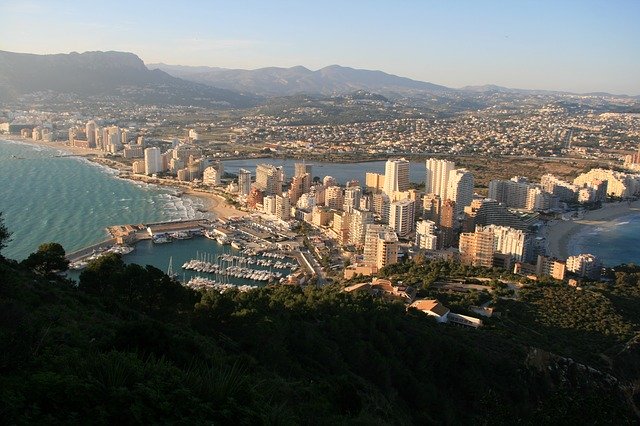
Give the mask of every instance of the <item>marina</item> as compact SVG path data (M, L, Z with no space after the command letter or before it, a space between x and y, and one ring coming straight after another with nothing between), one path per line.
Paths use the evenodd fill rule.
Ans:
M202 283L238 286L256 286L284 282L294 274L298 275L299 267L295 253L288 251L291 247L281 243L283 236L280 231L271 229L263 224L255 224L247 219L236 221L211 221L203 219L141 224L134 224L111 226L108 231L112 238L84 249L69 254L71 277L75 278L91 261L109 253L117 253L123 255L124 262L150 265L166 272L186 285L192 281L200 284L194 286L200 288L209 288ZM251 228L260 227L260 233L256 236Z

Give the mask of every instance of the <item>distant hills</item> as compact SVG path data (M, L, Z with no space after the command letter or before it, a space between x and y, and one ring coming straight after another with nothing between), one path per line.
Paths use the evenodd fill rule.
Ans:
M511 89L493 85L473 86L456 89L373 70L356 69L337 65L332 65L313 71L301 66L286 68L271 67L252 70L158 64L145 65L136 54L115 51L41 55L0 51L0 100L11 100L26 94L45 92L69 94L91 100L111 97L146 104L190 105L214 108L245 108L272 103L266 98L281 97L312 96L340 96L363 92L382 95L390 99L411 98L416 106L426 102L429 108L448 111L482 107L484 100L496 96L563 95L568 93L537 90ZM612 96L604 93L592 93L593 97Z
M302 66L287 68L271 67L252 70L219 68L213 67L194 67L157 63L159 64L148 64L149 68L157 68L174 76L195 82L212 86L247 93L252 93L264 96L287 96L301 94L338 95L362 90L386 95L405 96L418 93L425 94L441 94L455 92L455 90L436 84L414 80L378 71L357 69L335 65L328 66L315 71L310 70Z
M214 107L247 107L256 105L257 97L242 95L235 92L199 84L174 77L160 70L149 70L138 56L131 53L109 51L46 55L29 54L0 51L0 98L11 99L24 94L46 91L74 94L80 97L107 96L115 96L142 103L163 103L181 105L194 105Z

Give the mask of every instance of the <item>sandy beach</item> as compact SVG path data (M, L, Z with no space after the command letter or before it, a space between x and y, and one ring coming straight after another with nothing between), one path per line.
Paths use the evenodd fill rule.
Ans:
M556 220L548 223L545 228L544 233L547 243L548 254L564 260L568 257L568 249L571 239L579 233L589 228L596 228L613 220L620 217L635 213L640 213L640 200L630 203L625 201L616 203L610 203L606 204L600 209L587 212L582 219L576 220Z
M249 213L237 209L233 206L228 204L224 198L215 194L208 192L191 189L185 189L184 195L186 196L198 198L204 201L204 206L205 210L216 215L217 218L228 218L234 216L245 216Z
M0 139L3 139L36 146L40 146L58 150L63 152L72 156L78 156L121 172L120 177L124 179L143 181L161 186L173 187L178 189L186 196L202 199L205 211L215 214L216 218L227 218L233 216L244 216L249 213L241 211L228 204L224 198L213 193L194 189L172 180L130 175L130 170L122 164L105 157L105 153L95 149L91 149L69 146L62 142L55 142L37 141L13 135L0 135Z
M68 154L86 157L103 157L105 153L95 149L81 148L72 146L68 146L65 142L50 142L39 140L26 139L15 135L4 135L0 135L0 139L8 140L36 146L41 146L62 151Z

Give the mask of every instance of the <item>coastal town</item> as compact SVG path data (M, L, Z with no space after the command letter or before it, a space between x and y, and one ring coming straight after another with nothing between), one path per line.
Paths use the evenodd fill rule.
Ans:
M583 280L599 280L603 265L601 259L589 252L575 252L570 242L577 233L638 210L637 198L640 194L640 152L637 148L640 120L635 114L606 114L569 117L556 108L542 108L533 114L501 120L502 110L495 116L470 115L453 127L451 120L406 119L345 125L288 125L287 120L266 116L243 117L231 127L234 141L222 144L211 141L212 128L190 127L171 138L152 137L153 130L136 126L119 127L117 121L94 118L63 128L70 120L56 121L51 114L23 111L6 113L0 130L9 137L59 148L117 170L120 177L179 188L183 195L203 198L211 215L206 222L169 225L170 233L161 226L113 226L109 243L134 244L142 238L159 243L205 235L252 255L275 253L287 259L287 275L250 269L245 262L265 262L264 258L247 259L227 265L217 260L194 259L184 268L209 273L212 277L197 277L188 285L228 287L224 277L235 276L249 281L278 281L296 285L369 278L370 287L352 286L347 291L375 291L397 296L397 287L374 280L379 270L415 256L488 268L497 268L530 280L553 279L578 287ZM499 154L505 162L539 158L584 161L581 172L500 178L487 169L481 175L456 164L456 160L475 153L491 156ZM363 158L384 160L384 173L366 172L341 183L330 175L318 176L313 163L303 160L311 151L310 159L326 154L362 154ZM233 147L258 145L263 148L248 155L256 158L255 168L241 168L235 173L225 172L225 162L240 155ZM410 171L417 154L424 161L425 175L419 182L411 182ZM292 174L269 159L275 155L296 157ZM86 255L73 258L72 268L81 269L87 262ZM414 297L404 294L408 304L414 303ZM442 310L432 303L429 312ZM488 184L478 188L478 179Z
M0 1L0 372L0 411L3 424L482 425L640 425L640 54L640 1L539 2L327 1L157 2Z

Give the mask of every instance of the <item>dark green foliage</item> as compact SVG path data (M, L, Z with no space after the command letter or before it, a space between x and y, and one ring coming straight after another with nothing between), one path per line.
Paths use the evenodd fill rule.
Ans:
M46 243L39 246L37 252L31 254L22 262L25 266L32 269L36 272L43 275L50 275L55 272L63 272L67 270L69 266L69 261L65 258L66 254L64 249L59 243Z
M1 253L2 249L6 247L8 242L10 241L11 234L4 224L4 220L2 216L3 214L4 213L0 212L0 251Z
M86 268L78 288L60 279L55 284L13 264L0 263L0 276L10 277L0 285L0 407L0 415L7 424L88 423L92 424L167 423L198 424L478 424L624 423L630 416L618 389L569 366L562 371L554 362L530 361L530 348L492 329L470 330L439 325L422 313L363 294L346 294L337 285L322 288L268 287L246 293L236 292L194 294L154 268L124 264L118 255L104 257ZM393 273L418 273L421 267L406 263Z
M133 264L125 265L119 254L110 253L99 258L88 266L80 275L80 289L89 294L101 296L107 301L115 301L123 303L134 309L153 316L161 316L170 315L187 309L191 309L199 297L195 292L184 287L155 267L148 265L144 267Z

